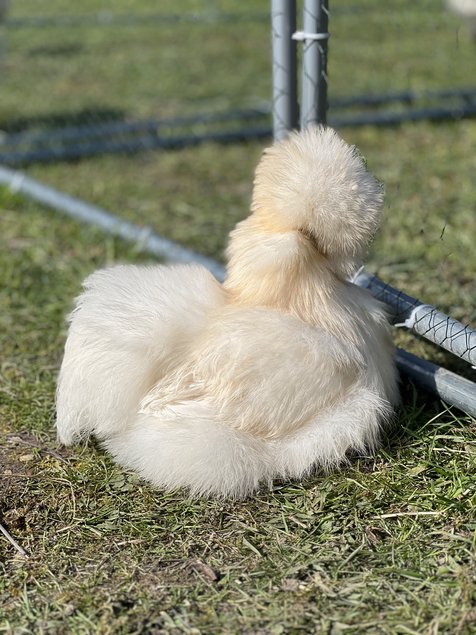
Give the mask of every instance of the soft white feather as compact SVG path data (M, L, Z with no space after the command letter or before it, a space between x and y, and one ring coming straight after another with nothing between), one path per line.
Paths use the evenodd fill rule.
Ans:
M268 149L257 169L251 216L237 226L230 236L227 279L222 287L208 272L199 266L157 267L120 266L90 275L73 313L57 390L58 434L64 444L94 433L122 465L136 470L145 478L163 488L187 487L192 494L242 497L275 478L302 477L317 465L332 467L345 460L349 451L375 447L381 424L387 419L398 396L392 346L384 308L366 292L345 279L357 267L377 227L382 204L382 187L366 170L362 158L330 129L316 127L293 135Z

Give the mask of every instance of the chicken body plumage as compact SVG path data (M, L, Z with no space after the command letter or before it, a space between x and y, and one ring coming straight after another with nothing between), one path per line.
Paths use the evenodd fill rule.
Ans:
M165 488L188 487L192 494L243 497L276 478L302 477L317 465L328 467L342 463L349 450L375 447L381 423L387 419L398 397L392 346L384 307L367 293L345 279L357 266L376 227L382 201L381 187L366 170L359 156L330 129L311 128L271 147L264 156L256 174L252 213L231 233L228 255L228 274L223 286L205 269L197 265L118 266L91 274L73 312L57 392L57 427L60 440L67 444L93 433L122 465L134 469L154 484Z

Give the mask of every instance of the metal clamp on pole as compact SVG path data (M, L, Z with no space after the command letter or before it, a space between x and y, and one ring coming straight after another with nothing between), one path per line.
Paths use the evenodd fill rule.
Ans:
M324 33L310 33L302 31L297 31L292 35L292 39L297 41L316 40L325 40L329 39L330 35L328 32Z

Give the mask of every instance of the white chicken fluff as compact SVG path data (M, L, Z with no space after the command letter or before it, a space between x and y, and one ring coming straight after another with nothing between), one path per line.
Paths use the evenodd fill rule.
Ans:
M188 488L191 494L242 498L275 479L302 478L316 466L333 467L344 461L349 451L375 447L381 424L388 418L397 399L397 381L388 324L383 305L346 279L356 270L377 228L383 200L382 187L366 169L361 157L330 128L313 127L268 147L256 171L251 215L231 232L228 250L227 278L222 286L206 269L196 265L118 266L96 272L87 278L70 318L71 322L57 388L57 427L59 440L66 445L93 433L123 466L131 468L162 489Z

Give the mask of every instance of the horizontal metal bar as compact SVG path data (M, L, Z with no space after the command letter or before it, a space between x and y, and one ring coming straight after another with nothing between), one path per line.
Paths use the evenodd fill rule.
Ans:
M392 126L407 122L432 121L459 120L476 116L476 103L465 104L442 107L408 109L401 112L379 112L359 114L353 116L329 118L331 125L337 128L348 127L357 127L366 125L385 126Z
M91 137L102 137L118 135L130 135L141 132L156 133L160 131L173 132L173 128L191 127L201 124L215 124L246 121L268 117L270 113L270 108L251 108L247 109L233 109L221 112L201 113L189 116L136 120L121 120L103 121L99 123L84 124L73 126L56 127L39 131L24 131L8 134L0 138L0 146L16 146L24 144L48 144L52 142L83 141Z
M232 109L222 112L201 113L187 116L138 120L113 120L96 123L48 128L46 115L42 118L47 125L44 130L31 132L27 130L3 135L0 139L0 147L8 147L23 144L48 144L52 142L83 140L90 137L101 137L117 135L129 135L141 132L157 133L158 129L169 131L176 127L192 126L198 124L207 124L267 119L272 111L268 104L258 108ZM391 93L360 95L336 98L330 101L331 109L348 108L354 106L376 106L393 102L413 103L424 98L438 99L459 98L473 106L476 102L476 88L464 88L436 91L426 91L422 92L404 91ZM400 117L407 113L382 113L388 118ZM379 113L362 113L366 124L369 117L376 117ZM341 125L353 125L354 119L346 117ZM447 105L443 112L453 112ZM408 116L412 116L413 110L407 110Z
M197 145L207 142L224 143L234 143L248 140L265 138L271 136L271 130L267 127L256 127L231 131L223 131L200 134L195 134L171 136L145 135L127 140L120 140L89 142L63 147L56 147L20 152L0 153L0 163L12 166L19 166L37 162L50 162L66 160L71 160L111 153L132 154L146 150L175 149Z
M267 12L251 12L247 11L235 12L207 11L183 13L163 13L149 12L140 14L122 13L106 10L94 13L74 15L68 14L60 14L49 16L37 16L8 19L6 25L9 29L61 27L76 27L94 25L101 27L108 26L121 26L125 27L141 25L147 26L161 24L167 25L184 24L211 25L219 23L234 23L267 21L268 17Z
M399 102L409 104L424 100L437 100L460 99L467 102L473 102L476 98L476 87L467 87L456 89L430 90L417 92L415 91L398 91L380 94L376 93L348 96L337 97L329 101L332 108L347 108L355 106L364 106L373 107L395 102Z
M39 162L71 160L111 153L135 153L145 150L182 148L206 142L229 143L271 137L272 133L271 127L264 125L232 130L213 131L201 134L188 134L165 136L160 137L155 130L149 134L122 140L108 140L50 147L20 151L16 149L12 152L7 146L3 145L4 152L0 152L0 163L14 167ZM339 128L367 125L396 125L409 121L459 119L476 116L476 104L459 108L446 108L408 111L400 113L388 113L361 115L350 117L331 117L329 123L332 127Z

